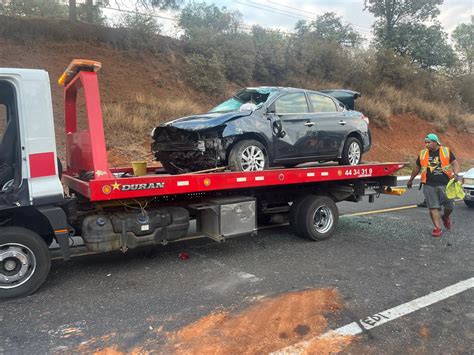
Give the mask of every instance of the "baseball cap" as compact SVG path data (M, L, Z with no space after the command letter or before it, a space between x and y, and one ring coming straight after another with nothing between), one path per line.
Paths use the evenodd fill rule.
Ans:
M426 141L433 141L437 143L438 145L442 145L441 144L437 135L433 133L430 133L426 135L425 140Z

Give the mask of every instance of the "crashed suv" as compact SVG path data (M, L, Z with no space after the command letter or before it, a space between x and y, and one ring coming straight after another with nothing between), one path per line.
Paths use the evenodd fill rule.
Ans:
M226 167L234 171L256 171L275 166L292 167L303 162L315 162L336 161L345 165L358 165L361 161L362 155L371 148L371 137L368 118L361 113L354 110L354 102L361 94L348 90L336 90L314 91L294 88L274 87L243 88L231 98L218 105L205 114L189 116L173 120L154 128L152 132L152 150L165 169L172 174Z

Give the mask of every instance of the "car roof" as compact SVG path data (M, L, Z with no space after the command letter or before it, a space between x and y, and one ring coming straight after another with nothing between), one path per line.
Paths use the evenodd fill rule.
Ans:
M329 95L316 90L307 89L290 87L269 86L258 86L256 87L247 87L243 89L248 90L257 90L262 89L274 91L281 91L294 92L298 91L312 92L321 94L325 96L331 96Z

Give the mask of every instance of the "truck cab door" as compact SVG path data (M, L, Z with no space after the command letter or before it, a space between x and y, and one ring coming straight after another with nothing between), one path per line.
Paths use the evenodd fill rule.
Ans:
M15 175L15 167L19 165L17 161L18 156L17 133L17 119L13 87L6 82L0 80L0 193L5 193L12 189Z

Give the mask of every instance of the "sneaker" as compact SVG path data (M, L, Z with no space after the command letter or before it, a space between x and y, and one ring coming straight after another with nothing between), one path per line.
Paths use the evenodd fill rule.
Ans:
M451 221L449 217L442 217L443 223L445 228L447 229L451 229L452 223L451 225Z
M441 237L442 233L442 232L441 228L436 227L436 228L433 229L432 234L433 237Z

